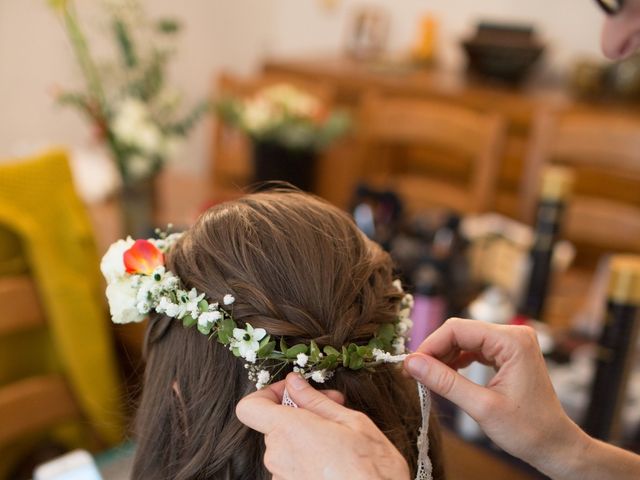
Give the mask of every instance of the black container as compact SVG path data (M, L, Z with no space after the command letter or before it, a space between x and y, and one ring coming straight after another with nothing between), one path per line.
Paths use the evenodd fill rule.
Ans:
M510 83L518 83L524 79L542 55L545 47L535 38L533 28L529 26L487 23L480 23L474 37L464 40L462 44L468 59L468 66L470 70L483 76L498 79Z
M317 152L311 149L290 149L274 142L260 141L252 141L254 169L254 181L258 182L281 181L288 182L305 191L313 191L315 178L315 171L317 160Z
M560 231L565 202L571 188L573 177L570 171L561 167L549 167L543 175L542 188L537 213L534 244L530 252L530 269L529 278L519 311L523 315L538 320L542 320L545 303L550 286L552 273L552 258L555 245L559 238Z
M619 255L612 258L606 318L598 344L598 352L596 360L596 372L592 385L590 401L583 427L588 434L605 441L619 442L622 438L622 429L621 422L622 408L625 402L627 382L632 368L639 323L640 299L640 256Z

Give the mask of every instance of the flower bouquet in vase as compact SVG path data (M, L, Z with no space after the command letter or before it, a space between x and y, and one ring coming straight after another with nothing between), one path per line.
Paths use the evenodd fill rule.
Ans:
M315 166L318 154L347 132L350 126L350 117L342 111L331 111L317 98L289 84L276 84L260 90L253 95L246 98L227 97L219 101L217 105L218 114L225 123L246 133L251 138L254 170L254 180L258 182L274 181L286 181L306 191L311 191L313 187Z
M189 109L183 109L180 93L168 86L166 80L166 70L168 62L174 52L172 45L180 28L178 22L170 18L151 20L146 17L138 0L104 0L102 3L107 14L107 24L115 58L98 63L91 54L89 41L82 28L80 18L73 0L48 0L62 22L84 80L82 89L57 92L57 102L77 108L91 123L98 141L105 146L116 165L122 180L122 207L125 233L137 237L143 237L152 231L155 223L155 179L169 159L174 155L179 144L208 109L207 102L201 102Z

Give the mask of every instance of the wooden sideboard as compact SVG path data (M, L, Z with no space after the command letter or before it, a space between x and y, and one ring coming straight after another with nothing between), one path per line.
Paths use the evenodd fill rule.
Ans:
M561 111L589 111L607 115L640 116L640 105L614 103L610 101L586 102L574 98L566 85L533 79L528 83L516 87L470 77L463 72L454 72L433 68L424 68L394 64L364 63L341 57L316 57L312 56L302 59L272 59L265 62L264 73L281 77L323 83L335 90L336 103L355 109L364 93L374 90L387 95L410 96L441 100L487 112L496 112L502 115L507 122L508 136L500 169L496 199L495 210L517 218L524 161L529 145L532 124L536 115L542 110ZM345 192L338 190L354 183L343 180L337 184L323 180L323 172L319 172L319 194L344 207ZM602 180L598 172L585 172L579 179L580 189L602 192ZM621 194L625 197L635 197L640 207L640 197L631 182L622 180L619 184L613 183L608 187L613 195ZM449 162L442 162L434 168L452 177L466 175L466 165ZM341 152L344 158L349 156L349 152ZM335 180L335 174L330 177Z

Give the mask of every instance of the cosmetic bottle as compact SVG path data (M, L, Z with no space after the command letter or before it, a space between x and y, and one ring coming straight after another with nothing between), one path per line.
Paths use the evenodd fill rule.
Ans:
M545 302L550 285L552 269L552 258L555 245L558 241L566 202L573 184L573 174L568 168L553 166L547 168L543 175L541 192L536 217L534 244L530 252L529 273L520 309L520 313L532 319L541 320Z
M440 274L436 268L430 264L426 263L417 268L414 274L413 283L415 287L414 300L414 307L412 311L412 317L413 325L408 346L411 351L416 351L419 346L425 338L438 328L444 322L446 313L446 305L445 300L442 295L442 286Z
M615 255L611 260L609 285L605 319L597 346L595 375L592 383L590 399L583 427L589 435L610 442L620 442L622 434L621 415L626 396L626 388L633 365L639 320L638 315L640 304L640 256L626 255Z

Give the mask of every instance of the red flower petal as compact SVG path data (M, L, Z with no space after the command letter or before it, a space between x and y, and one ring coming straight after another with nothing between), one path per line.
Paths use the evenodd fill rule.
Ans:
M147 240L136 240L133 246L124 253L124 262L127 273L134 274L143 274L150 275L155 269L155 268L164 264L164 258L163 254L157 247Z

